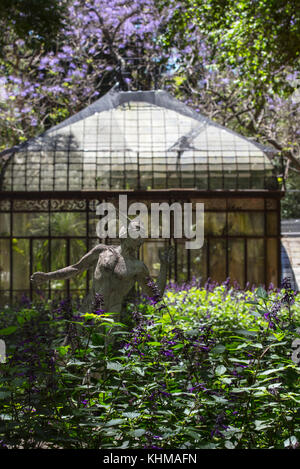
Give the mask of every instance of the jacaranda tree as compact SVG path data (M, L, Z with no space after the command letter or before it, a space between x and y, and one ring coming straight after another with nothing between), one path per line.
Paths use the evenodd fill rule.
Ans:
M19 12L14 23L3 23L3 45L0 64L0 132L2 149L37 134L73 114L102 95L117 83L122 89L163 87L203 113L236 130L273 146L282 153L293 170L300 171L299 154L299 69L300 17L293 0L285 2L214 0L172 2L168 0L134 0L130 3L122 0L68 0L53 3L52 15L58 14L59 29L52 28L43 36L34 26L26 32L26 13ZM25 18L23 28L17 25L20 19Z

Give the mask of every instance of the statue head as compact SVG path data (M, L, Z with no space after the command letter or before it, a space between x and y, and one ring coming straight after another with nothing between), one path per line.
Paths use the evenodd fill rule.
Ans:
M119 232L119 237L121 241L121 246L129 250L137 250L144 242L145 234L145 230L144 226L142 222L138 220L133 220L129 222L127 229L123 226L121 228ZM125 237L126 235L127 233L127 237Z

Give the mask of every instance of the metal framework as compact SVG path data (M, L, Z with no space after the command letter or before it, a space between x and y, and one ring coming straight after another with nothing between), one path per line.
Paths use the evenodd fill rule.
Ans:
M2 159L5 169L2 173L0 189L7 191L47 191L147 189L190 188L202 190L231 189L277 189L277 179L270 159L274 154L274 150L267 148L217 124L178 101L163 91L148 91L146 92L111 92L82 111L46 132L41 136L2 153Z
M280 281L280 199L284 193L277 188L277 181L271 161L272 151L205 118L162 91L134 92L118 92L112 91L79 113L38 137L2 153L0 158L2 163L0 201L0 291L2 303L12 302L23 293L35 296L29 281L30 274L37 270L54 270L75 262L89 249L99 242L95 229L97 221L96 206L101 201L117 202L120 193L126 194L129 202L203 202L205 210L205 245L198 251L184 249L183 240L173 238L164 242L175 245L175 266L169 271L169 278L179 282L190 280L193 276L220 281L230 277L242 286L261 283L266 285L271 282L277 285ZM46 297L83 293L90 287L90 272L73 281L53 282L41 293ZM140 254L150 268L152 275L157 275L158 251L164 241L149 239Z
M280 283L280 199L281 193L268 191L227 192L177 191L123 191L127 194L129 203L142 200L146 203L153 201L165 201L171 204L176 201L187 202L203 202L205 207L205 244L201 251L185 250L181 239L170 239L165 242L175 245L175 264L168 277L179 282L189 281L193 276L204 279L210 278L221 281L229 277L237 280L243 287L247 284L260 283L267 285L271 282L276 285ZM82 198L78 200L78 194L66 194L40 193L25 200L23 194L7 194L0 202L0 217L6 217L7 234L3 230L3 221L0 241L6 264L9 265L9 277L5 283L2 282L1 293L2 298L11 302L23 293L27 294L32 298L34 293L29 282L29 275L38 268L37 256L44 256L41 264L47 272L79 260L73 257L82 255L97 243L108 241L98 239L95 230L98 219L96 215L96 205L104 200L117 203L118 194L114 192L100 193L96 200L94 192L81 193ZM44 297L81 293L89 289L90 272L74 288L73 281L66 281L56 286L50 285L43 292ZM155 263L147 251L147 247L157 256L158 248L164 244L162 239L146 241L146 250L142 251L141 255L150 267L151 273L155 275ZM69 226L69 232L60 233L55 230L55 214L61 214L64 220L68 213L72 215L71 221L79 226L78 234L74 234L75 226ZM35 219L40 223L42 215L44 223L38 232L34 235ZM23 248L30 254L26 263L20 252ZM19 273L23 283L22 288L15 288ZM63 254L55 261L58 249ZM80 249L73 251L78 242Z

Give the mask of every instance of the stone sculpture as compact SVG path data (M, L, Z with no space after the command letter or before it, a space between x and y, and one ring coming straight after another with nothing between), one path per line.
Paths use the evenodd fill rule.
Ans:
M92 289L84 300L82 307L82 311L92 311L96 295L102 298L101 310L102 309L108 312L121 313L123 300L137 281L144 294L150 297L157 294L157 287L161 297L164 293L166 282L168 265L173 259L173 248L168 248L164 253L160 254L161 267L156 286L151 279L148 268L141 260L137 259L137 250L142 245L144 240L141 236L136 237L137 232L141 233L141 226L138 221L132 222L129 224L127 237L123 237L124 231L120 233L120 245L116 246L111 245L99 244L92 249L75 264L53 272L36 272L30 277L34 287L53 279L69 279L79 273L94 266L93 283Z

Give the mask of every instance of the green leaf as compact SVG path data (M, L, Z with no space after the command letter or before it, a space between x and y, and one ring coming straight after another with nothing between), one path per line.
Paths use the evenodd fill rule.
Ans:
M178 350L184 348L184 344L178 344L172 347L173 350Z
M141 376L144 376L145 374L145 370L142 369L142 368L135 366L133 367L132 368L133 372L134 371Z
M4 421L8 420L12 420L14 418L10 415L6 414L0 414L0 420L6 420Z
M139 417L141 414L138 412L124 412L122 415L125 417L132 419Z
M219 376L223 375L224 373L225 375L226 370L227 370L225 366L221 365L220 365L216 367L215 374Z
M134 430L131 432L134 437L140 437L146 433L146 430L144 429L138 429Z
M130 443L127 439L125 442L124 441L120 447L116 447L119 449L127 449Z
M264 421L256 420L255 422L254 420L255 428L257 431L272 427L273 426L273 422L268 421Z
M0 330L0 335L9 335L15 332L18 328L17 326L11 326Z
M92 341L93 345L102 345L104 341L103 336L102 334L97 333L93 333L92 336Z
M267 376L271 374L280 372L281 371L287 370L290 367L288 366L284 366L286 367L274 368L270 369L259 373L258 376Z
M227 404L228 402L228 400L223 398L224 397L217 396L213 396L213 399L217 402L223 404Z
M59 351L60 356L65 356L68 352L71 346L69 345L65 346L59 346L57 349L58 353Z
M216 354L222 354L226 349L227 348L223 345L220 344L216 346L211 350L211 353Z
M231 384L232 382L232 378L222 378L222 382L224 382L226 384Z
M69 361L66 365L67 366L81 366L86 365L86 362L81 361L79 360L73 359Z
M124 368L123 365L118 362L107 362L107 369L109 370L113 370L118 372Z
M297 438L293 435L292 436L285 440L284 443L284 447L287 447L296 445L298 442Z
M225 447L228 449L235 449L235 445L230 441L229 440L225 442Z
M196 446L200 449L215 449L216 447L217 446L213 443L207 442L208 443L204 443L198 446Z
M263 287L258 287L257 290L257 296L261 298L266 299L268 298L268 295L266 291Z
M255 331L244 329L238 329L234 331L236 332L234 333L246 336L253 337L257 336L257 331Z
M126 420L124 419L119 418L115 419L112 419L108 421L105 425L107 427L109 427L119 425L126 422Z
M190 428L186 429L185 433L192 437L195 441L199 441L201 437L201 434L196 432L196 431L193 430L195 429L188 429Z

